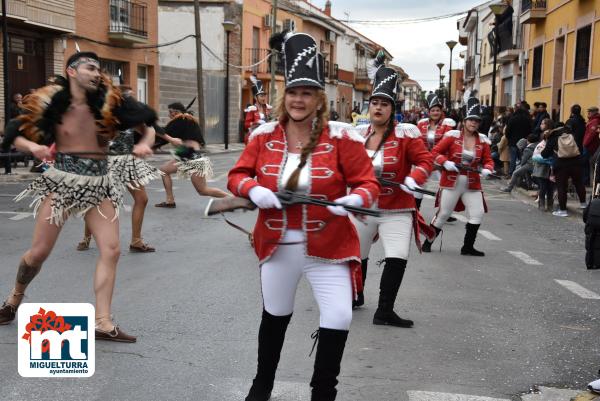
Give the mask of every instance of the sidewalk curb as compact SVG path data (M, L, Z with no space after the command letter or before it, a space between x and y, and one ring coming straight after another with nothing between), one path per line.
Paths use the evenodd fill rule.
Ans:
M537 207L535 200L532 196L533 192L537 191L530 191L520 187L515 187L510 194L506 193L508 195L514 198L518 198L522 200L526 199L526 203L533 206ZM567 209L570 216L574 215L578 217L583 217L583 210L578 207L573 205L572 202L567 202ZM508 180L494 180L492 181L488 180L485 182L492 183L499 191L499 189L508 185ZM551 214L549 211L549 214L553 217Z

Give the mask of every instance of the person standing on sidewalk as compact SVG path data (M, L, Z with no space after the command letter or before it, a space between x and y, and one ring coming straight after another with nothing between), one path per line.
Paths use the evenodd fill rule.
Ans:
M494 167L494 163L491 157L490 142L487 136L478 132L479 123L481 118L480 104L477 98L472 97L467 100L464 124L462 130L449 131L444 138L432 151L435 164L443 168L436 204L439 208L430 225L435 231L434 235L426 240L421 248L425 252L431 252L432 243L442 230L444 224L453 211L458 211L466 210L468 220L461 255L484 256L484 252L480 252L474 248L477 233L487 208L484 198L481 177L486 177L492 173Z
M554 171L556 178L556 184L558 195L559 209L553 212L553 216L563 217L567 217L567 195L570 178L576 190L580 203L579 208L583 209L587 206L586 199L586 191L582 179L582 175L581 156L573 135L567 126L554 129L550 132L544 149L541 153L542 158L548 158L555 157Z
M597 160L600 154L600 139L596 133L596 127L600 125L600 115L598 107L594 106L587 109L587 113L588 121L586 125L583 145L589 157L589 170L593 171Z
M366 138L365 147L378 176L396 183L398 186L384 186L377 201L377 207L385 211L385 215L378 217L367 216L363 219L351 217L360 239L362 275L364 285L366 278L369 253L375 237L380 236L385 252L385 265L381 277L378 307L373 318L373 324L401 327L413 327L413 321L399 317L393 310L395 301L406 270L411 240L414 233L418 243L419 235L418 221L423 221L417 210L412 190L425 183L432 169L432 157L423 143L419 129L411 124L396 124L393 113L398 75L395 70L384 66L382 61L374 76L373 91L369 100L369 112L371 124L357 127L362 136ZM364 305L364 292L359 292L354 307Z
M360 248L358 236L343 206L292 205L283 209L276 192L286 190L305 194L342 204L369 208L379 195L379 185L364 147L364 139L348 124L328 121L328 102L324 89L323 58L315 41L309 34L283 32L273 35L270 41L270 48L282 52L285 63L285 90L283 98L276 108L279 121L263 124L250 135L248 143L228 177L228 188L237 196L249 198L260 210L254 232L255 250L259 259L263 309L258 338L258 359L257 372L245 401L266 401L270 399L285 334L293 312L295 295L300 278L304 275L311 285L320 313L320 325L313 337L318 341L312 379L312 401L333 401L336 397L339 371L352 317L353 282L360 286Z
M585 120L581 114L581 105L576 104L571 107L571 113L569 118L564 124L569 127L573 135L579 149L581 156L584 185L589 185L590 181L590 171L589 166L590 156L583 145L584 139L585 138L586 124Z
M246 131L243 142L247 144L248 137L255 128L271 120L272 106L267 103L267 96L264 87L263 82L259 80L253 75L249 78L252 85L251 89L255 100L255 103L244 110L245 112L244 127Z
M510 156L510 162L508 174L510 177L515 169L519 155L517 143L520 139L525 138L532 132L532 121L529 114L529 105L523 101L520 106L508 120L505 132L506 139L507 139Z

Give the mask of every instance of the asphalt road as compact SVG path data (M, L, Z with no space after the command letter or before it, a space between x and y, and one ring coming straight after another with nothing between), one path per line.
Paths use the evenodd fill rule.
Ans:
M444 229L442 253L437 241L431 254L419 255L414 246L396 305L398 313L415 321L412 330L375 326L370 323L376 307L381 268L374 263L383 256L380 243L373 248L366 288L366 306L355 312L338 387L340 401L468 401L520 400L520 395L537 386L579 390L596 377L599 367L600 272L584 269L583 225L577 217L559 218L540 212L520 199L499 192L495 184L486 185L489 210L475 246L487 253L485 258L459 256L465 225L459 221ZM208 199L197 197L189 181L175 180L176 209L158 209L151 205L165 199L160 181L148 186L150 200L144 227L144 239L157 248L156 254L130 254L127 249L130 232L129 213L125 212L121 221L122 252L114 300L115 319L125 330L139 336L136 344L97 343L96 374L90 379L22 379L17 372L16 324L0 327L0 400L243 400L256 369L256 340L261 310L259 278L256 258L244 235L226 225L220 218L204 218L203 211ZM82 221L74 219L65 226L55 250L30 288L26 302L93 302L92 277L97 250L74 251L83 231ZM308 356L312 345L310 334L318 327L318 310L305 280L297 293L295 312L287 335L272 401L310 400L308 387L314 360ZM29 245L33 222L25 201L15 205L11 200L27 183L0 183L0 294L3 298L12 286L18 260ZM216 187L225 188L226 173L238 154L215 155ZM232 219L249 229L253 225L255 212L233 214ZM423 210L428 220L433 213L433 200L425 199ZM573 391L546 398L552 401L568 400Z

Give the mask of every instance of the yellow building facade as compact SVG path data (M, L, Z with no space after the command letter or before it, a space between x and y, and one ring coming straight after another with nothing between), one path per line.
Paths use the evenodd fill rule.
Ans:
M524 31L524 42L526 46L527 58L526 99L529 104L537 102L547 102L549 113L564 122L570 114L570 107L574 104L580 104L583 110L591 106L600 106L600 0L554 0L538 1L532 0L525 5L521 11L521 23L525 24Z

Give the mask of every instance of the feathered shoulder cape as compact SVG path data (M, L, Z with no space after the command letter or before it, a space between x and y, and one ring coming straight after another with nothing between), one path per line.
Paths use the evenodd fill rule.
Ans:
M57 77L53 83L37 90L24 98L23 105L24 113L8 123L5 129L5 136L2 146L7 151L18 135L40 144L49 145L55 141L56 127L62 123L62 117L71 105L71 95L68 82L64 77ZM113 86L109 77L102 75L98 90L96 92L87 94L87 102L96 122L98 139L100 143L105 143L114 138L119 131L135 127L141 124L153 125L157 118L156 112L148 106L141 103L132 98L123 98L118 88Z

